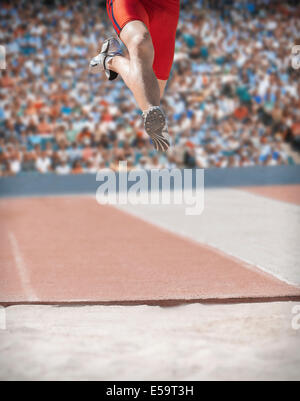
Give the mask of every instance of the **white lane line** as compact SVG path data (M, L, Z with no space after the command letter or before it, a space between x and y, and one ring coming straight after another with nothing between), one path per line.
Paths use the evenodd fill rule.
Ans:
M34 291L31 285L27 267L24 260L19 247L18 242L15 236L11 231L9 234L9 238L11 245L15 262L19 275L24 292L28 301L33 302L39 301L39 300Z

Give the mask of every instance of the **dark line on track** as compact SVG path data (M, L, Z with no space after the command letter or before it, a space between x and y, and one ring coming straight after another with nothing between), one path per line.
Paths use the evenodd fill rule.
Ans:
M264 303L287 302L300 302L300 295L298 296L283 296L264 298L266 297L240 298L230 298L220 299L216 298L208 299L195 299L187 300L183 299L173 300L145 300L123 301L75 301L37 302L24 301L12 302L0 301L0 306L4 307L17 306L46 306L69 307L101 306L140 306L144 305L148 306L171 307L193 304L213 305L244 304Z

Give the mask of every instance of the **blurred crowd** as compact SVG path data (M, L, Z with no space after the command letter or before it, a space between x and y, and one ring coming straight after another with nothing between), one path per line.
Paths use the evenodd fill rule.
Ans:
M70 174L94 173L100 168L108 167L117 170L119 161L127 161L130 169L172 168L176 166L192 168L229 167L288 164L296 163L291 148L300 149L300 122L299 71L292 68L291 57L292 47L300 42L300 9L296 2L275 2L270 0L226 1L182 0L182 8L177 37L174 66L163 104L168 115L173 147L167 154L156 153L143 129L141 114L132 96L121 80L114 83L107 82L102 75L90 75L88 69L89 60L97 53L100 41L114 33L106 14L104 1L58 1L32 2L16 0L5 3L1 2L0 15L0 44L5 44L7 69L0 71L0 176L13 175L23 172Z

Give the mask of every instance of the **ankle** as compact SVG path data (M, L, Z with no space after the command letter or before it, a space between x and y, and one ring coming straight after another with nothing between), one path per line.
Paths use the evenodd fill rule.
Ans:
M143 111L143 115L146 115L153 110L159 110L163 112L163 111L160 105L149 105L145 110L141 110Z

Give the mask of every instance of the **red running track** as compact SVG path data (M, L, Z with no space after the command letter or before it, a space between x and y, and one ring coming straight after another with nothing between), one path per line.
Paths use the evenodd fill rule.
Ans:
M284 202L300 205L300 185L282 185L278 186L255 187L243 188L245 190L252 193Z
M285 297L300 297L300 290L215 250L195 243L164 231L113 208L99 206L94 199L82 197L0 200L1 241L0 250L0 300L1 304L34 302L47 303L117 303L153 301L228 300L255 300Z

